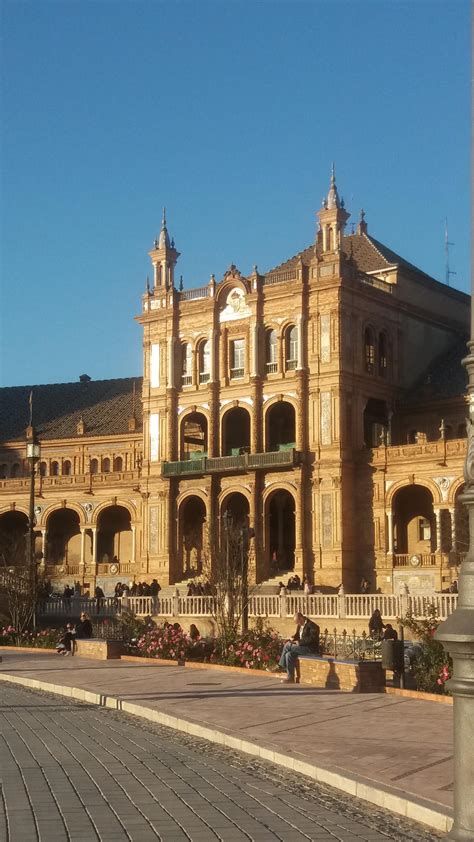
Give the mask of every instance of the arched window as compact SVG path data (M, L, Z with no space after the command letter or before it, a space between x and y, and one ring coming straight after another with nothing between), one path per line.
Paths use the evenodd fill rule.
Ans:
M50 475L53 476L59 476L59 463L56 461L52 461L50 467Z
M47 473L47 463L43 461L41 463L40 461L39 470L40 476L44 477Z
M453 429L452 425L445 425L445 430L444 435L446 440L452 439L453 437Z
M105 473L109 473L110 471L110 459L107 457L103 459L102 464L102 472Z
M62 471L63 475L68 476L72 475L71 474L71 464L70 460L65 460L63 463Z
M0 467L0 479L5 479L7 476L7 465L5 464L1 464Z
M378 357L378 371L380 376L386 377L387 373L388 358L387 343L387 339L386 334L382 332L379 334Z
M117 455L114 459L114 470L115 472L119 472L123 470L123 461L122 457L118 456Z
M210 378L210 358L211 350L210 341L208 340L200 343L198 356L199 362L199 383L203 384L208 382Z
M277 370L277 336L275 330L271 329L266 331L266 369L267 373L275 373Z
M369 327L367 327L364 334L364 344L365 366L365 370L369 373L373 373L375 365L375 337L373 329Z
M20 475L20 464L16 463L14 463L11 468L11 477L14 478L18 478Z
M192 385L192 347L190 343L183 343L181 347L181 354L182 376L182 385Z
M417 442L417 438L418 434L417 430L413 429L407 433L407 443L410 444L416 444Z
M293 325L287 329L285 336L286 342L285 341L286 349L286 370L295 370L297 365L298 339L298 331L297 327Z
M94 458L90 460L90 473L93 474L97 474L98 472L98 462L97 458Z

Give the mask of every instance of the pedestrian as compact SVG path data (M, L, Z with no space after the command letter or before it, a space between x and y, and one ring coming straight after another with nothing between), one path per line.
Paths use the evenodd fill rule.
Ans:
M76 625L75 629L75 633L76 639L88 639L92 638L93 634L93 629L91 621L89 616L86 612L82 612L80 616L80 621Z
M372 638L376 640L380 640L382 636L385 625L382 619L380 610L376 608L373 612L369 620L369 633Z
M199 640L201 636L199 631L197 627L193 622L190 626L189 635L192 641L197 641Z
M74 630L72 624L68 623L56 646L56 650L58 654L66 655L73 654L74 640L75 635Z
M386 624L382 639L385 640L398 640L398 634L391 624L387 623L389 624Z
M103 589L97 585L94 593L96 601L96 606L97 614L99 614L101 609L104 605L105 595Z
M298 656L303 655L316 654L319 650L319 640L320 630L318 625L305 616L300 612L296 612L294 617L297 627L294 636L284 644L279 663L276 667L270 671L275 672L286 671L287 677L281 681L292 685L295 681L295 672L298 662Z

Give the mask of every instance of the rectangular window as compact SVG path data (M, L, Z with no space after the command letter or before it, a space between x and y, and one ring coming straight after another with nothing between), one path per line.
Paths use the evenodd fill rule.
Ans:
M231 362L230 375L232 379L243 377L245 372L245 339L238 339L231 342L231 352L230 356Z
M419 541L426 541L431 540L431 525L429 520L425 518L419 518Z

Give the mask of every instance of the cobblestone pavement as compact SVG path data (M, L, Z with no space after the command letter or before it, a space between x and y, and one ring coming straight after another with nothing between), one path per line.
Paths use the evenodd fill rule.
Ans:
M278 840L293 842L304 840L351 842L382 842L388 840L426 842L442 836L274 765L158 725L138 720L128 715L4 683L0 689L0 842L82 842L134 840L138 842L218 839L224 842Z

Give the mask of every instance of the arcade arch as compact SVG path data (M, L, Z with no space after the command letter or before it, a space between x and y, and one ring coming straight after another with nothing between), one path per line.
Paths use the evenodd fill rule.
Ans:
M109 563L115 556L124 563L134 559L133 536L130 511L122 505L112 505L102 508L97 518L97 562L102 563Z
M222 421L222 456L237 455L250 451L250 415L248 411L242 407L238 406L228 410L224 415Z
M295 410L292 404L286 401L282 400L270 406L265 415L266 451L276 451L295 447L296 435L296 415Z

